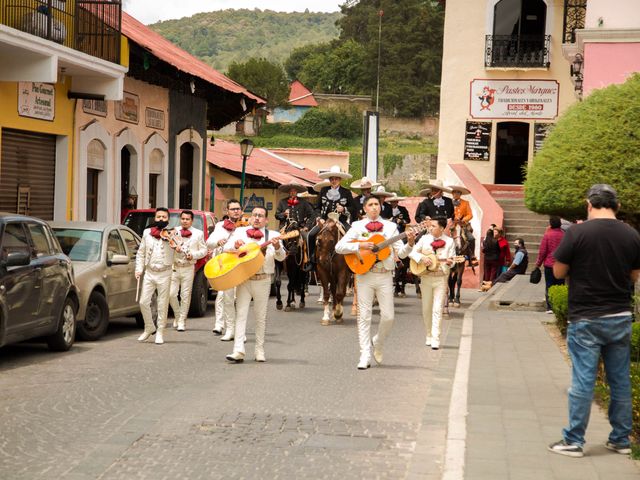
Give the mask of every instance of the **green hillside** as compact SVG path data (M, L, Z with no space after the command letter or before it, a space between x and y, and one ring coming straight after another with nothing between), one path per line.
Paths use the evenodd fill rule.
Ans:
M340 12L330 13L287 13L256 9L252 10L243 9L239 10L225 10L198 14L180 19L164 21L148 26L193 55L200 58L215 68L224 72L232 61L243 62L252 57L263 57L273 61L284 62L294 48L313 43L326 42L338 37L339 31L335 23L341 16Z

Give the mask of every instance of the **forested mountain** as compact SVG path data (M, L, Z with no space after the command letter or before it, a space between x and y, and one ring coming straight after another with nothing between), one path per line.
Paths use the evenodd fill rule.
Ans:
M154 30L193 55L200 58L215 68L224 72L232 62L243 62L252 57L263 58L282 63L287 59L294 48L309 44L327 42L338 37L339 30L335 22L343 16L338 12L330 13L287 13L256 9L252 10L242 9L240 10L227 10L202 13L180 19L159 22L149 26Z

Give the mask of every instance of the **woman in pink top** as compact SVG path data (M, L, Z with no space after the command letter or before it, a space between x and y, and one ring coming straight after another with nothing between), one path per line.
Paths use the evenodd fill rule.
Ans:
M564 232L561 228L561 219L556 216L550 216L549 221L550 226L545 232L540 244L538 256L536 263L536 267L544 266L545 288L545 296L547 309L547 313L552 313L551 306L549 301L548 292L549 288L554 285L563 285L565 281L556 279L553 274L553 265L555 261L553 254L563 238Z

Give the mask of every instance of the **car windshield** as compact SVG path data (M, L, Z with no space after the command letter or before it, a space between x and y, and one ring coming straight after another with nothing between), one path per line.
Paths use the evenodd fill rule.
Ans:
M150 225L154 222L155 212L151 211L147 212L130 212L125 219L123 224L135 231L141 237L145 229L150 227ZM180 212L171 212L169 218L169 228L180 226ZM194 215L193 227L202 230L203 228L203 223L201 215Z
M93 230L70 229L60 228L54 228L54 233L59 242L64 253L73 261L96 262L100 260L100 256L102 240L102 232Z

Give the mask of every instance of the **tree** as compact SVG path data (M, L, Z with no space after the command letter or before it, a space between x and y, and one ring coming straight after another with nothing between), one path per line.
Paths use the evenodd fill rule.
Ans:
M311 56L317 54L323 54L331 49L331 45L328 43L318 43L316 44L311 44L296 48L292 51L288 58L284 63L284 67L290 81L293 81L299 78L299 74L303 67L303 63Z
M570 219L586 217L585 195L590 186L596 183L609 183L617 190L621 204L620 216L636 228L640 228L640 191L638 184L640 173L640 75L636 74L621 85L613 85L593 92L584 101L570 107L559 120L545 141L528 172L525 184L525 202L528 208L539 213L562 216Z
M272 62L264 58L251 58L244 63L232 63L229 67L227 75L232 79L249 89L251 91L267 100L267 106L272 107L286 104L289 94L289 85L283 68L280 64Z

